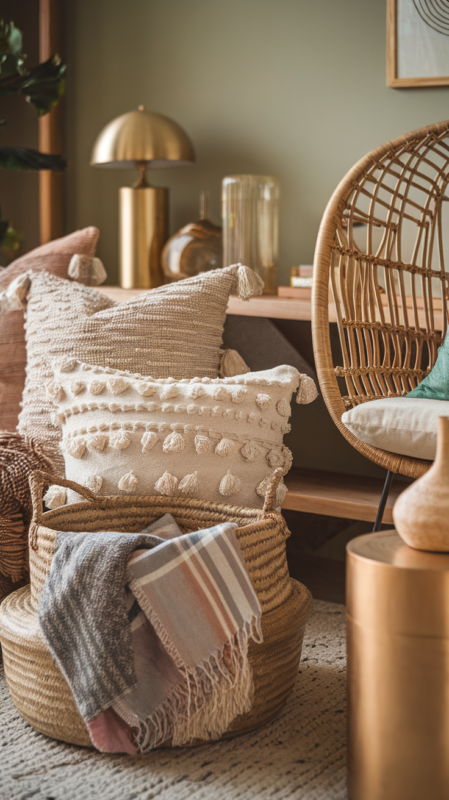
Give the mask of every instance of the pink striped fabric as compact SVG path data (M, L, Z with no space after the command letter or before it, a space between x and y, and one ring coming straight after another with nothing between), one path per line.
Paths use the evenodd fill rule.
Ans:
M212 740L220 737L237 716L250 710L253 698L252 672L248 659L248 640L262 641L260 605L247 573L232 522L189 534L182 534L173 518L167 515L160 530L147 529L165 539L151 549L137 549L127 560L127 610L131 633L136 683L128 692L115 698L108 709L87 722L93 744L103 752L146 752L168 740L181 747L197 739Z

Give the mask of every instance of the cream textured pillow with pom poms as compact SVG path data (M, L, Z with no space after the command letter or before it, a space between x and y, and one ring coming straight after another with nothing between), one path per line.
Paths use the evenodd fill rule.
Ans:
M289 366L227 378L157 379L68 360L54 367L54 377L46 386L49 399L56 405L56 421L62 425L62 443L67 477L102 495L136 494L141 495L180 495L256 508L261 508L269 480L276 468L281 467L287 474L292 462L290 450L283 445L283 435L289 431L290 402L293 393L298 390L297 403L310 402L318 395L313 380ZM52 486L46 499L50 508L66 502L66 490ZM286 491L285 486L281 485L277 499L280 506ZM68 503L80 498L69 491Z
M51 424L51 403L45 394L45 384L51 377L50 361L56 357L77 358L88 363L152 375L157 378L216 377L227 367L227 375L233 360L221 350L223 328L229 295L235 293L245 300L262 292L263 282L253 271L243 265L235 265L206 273L143 293L119 304L97 291L75 283L59 279L45 272L23 274L0 297L0 312L26 307L27 374L18 427L20 433L31 436L46 444L58 470L62 472L64 467L59 448L60 431Z

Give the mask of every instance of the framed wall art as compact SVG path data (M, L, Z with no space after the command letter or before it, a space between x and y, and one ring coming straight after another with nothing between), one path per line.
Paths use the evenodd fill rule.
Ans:
M449 0L387 0L387 87L416 87L449 85Z

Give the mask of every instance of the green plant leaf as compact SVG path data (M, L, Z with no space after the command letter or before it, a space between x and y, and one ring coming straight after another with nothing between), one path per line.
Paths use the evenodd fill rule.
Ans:
M23 238L23 234L18 232L13 227L6 223L6 229L4 232L3 237L1 241L1 245L4 251L6 251L8 255L12 256L18 251L21 242Z
M24 85L23 91L26 95L26 100L35 107L39 115L43 115L56 106L65 91L65 79L66 65L62 63L60 57L56 55L47 61L39 65L28 73Z
M58 102L65 90L65 78L66 66L56 54L24 75L16 74L6 78L0 77L0 96L25 95L28 102L36 108L39 116L48 113Z
M32 149L17 147L2 147L0 150L0 167L6 170L43 170L62 171L66 168L67 164L66 160L61 156L52 154L44 154Z
M26 57L21 51L22 45L22 34L20 30L16 28L13 22L5 23L2 19L0 22L0 73L4 78L18 73L23 75L25 71L24 64Z

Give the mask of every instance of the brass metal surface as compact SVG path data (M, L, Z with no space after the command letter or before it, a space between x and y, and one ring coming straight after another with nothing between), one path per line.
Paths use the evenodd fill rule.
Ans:
M120 283L123 288L155 288L165 283L161 266L161 251L168 237L168 190L163 188L143 187L138 188L122 187L119 191L119 209L120 225L119 229Z
M175 122L166 116L148 111L142 106L138 110L127 113L116 118L105 126L95 141L90 162L92 166L119 168L134 168L137 162L144 162L147 167L157 168L186 165L195 161L195 153L192 143L184 130Z
M351 800L446 800L449 796L449 555L419 552L408 547L394 530L359 537L351 541L347 548L348 708L348 789Z

